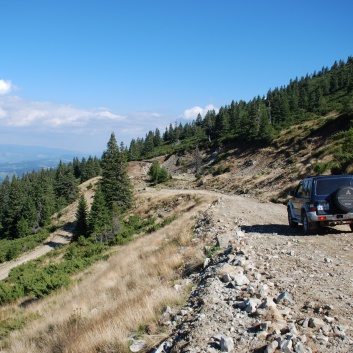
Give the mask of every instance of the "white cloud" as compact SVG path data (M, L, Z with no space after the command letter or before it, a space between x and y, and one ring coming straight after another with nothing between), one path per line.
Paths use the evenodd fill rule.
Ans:
M43 145L56 147L63 145L74 149L76 145L81 149L90 150L94 149L103 150L111 132L115 132L118 140L128 145L133 138L144 138L147 132L158 128L162 134L167 126L175 121L177 117L169 112L147 111L133 111L122 115L114 113L108 107L100 107L92 109L82 109L69 105L26 100L21 97L12 95L0 95L0 131L2 143L14 143ZM204 108L196 107L186 110L181 117L188 119L196 119L198 112L203 116L210 110L219 111L214 105L209 105Z
M167 124L164 117L157 112L130 112L125 115L114 114L108 107L102 107L91 109L80 109L70 105L61 105L48 102L29 101L17 96L7 95L0 97L0 131L2 143L14 143L42 145L56 147L63 145L72 149L76 148L90 150L94 149L103 150L111 132L115 132L117 139L128 145L132 138L143 138L148 131L157 128L164 129Z
M67 128L80 127L91 125L95 123L101 124L105 121L123 121L126 117L112 113L108 110L86 110L73 107L69 105L58 105L48 102L42 102L28 101L16 96L7 96L0 98L0 126L28 127L53 128L63 127Z
M198 114L201 114L202 117L204 117L208 111L212 110L216 110L215 111L217 114L219 110L219 108L215 107L215 106L211 104L209 105L208 105L204 108L202 108L198 106L185 110L183 114L182 113L182 118L189 120L193 120L197 118Z
M3 95L11 92L11 90L15 87L12 84L12 82L8 80L4 80L0 79L0 95Z

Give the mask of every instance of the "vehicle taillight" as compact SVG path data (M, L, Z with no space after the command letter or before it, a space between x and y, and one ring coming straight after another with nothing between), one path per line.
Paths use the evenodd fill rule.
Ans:
M319 221L323 221L326 220L326 216L319 216L318 219Z
M309 207L310 211L316 211L316 206L312 204L310 204Z

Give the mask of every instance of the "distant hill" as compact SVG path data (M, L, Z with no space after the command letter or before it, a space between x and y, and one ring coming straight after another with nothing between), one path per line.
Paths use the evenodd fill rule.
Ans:
M5 179L7 174L11 179L12 175L22 176L24 173L33 171L39 171L43 168L46 169L58 167L57 166L60 160L66 163L72 161L74 157L81 158L86 157L84 154L69 150L54 148L49 148L41 146L2 145L1 145L0 146L0 183Z

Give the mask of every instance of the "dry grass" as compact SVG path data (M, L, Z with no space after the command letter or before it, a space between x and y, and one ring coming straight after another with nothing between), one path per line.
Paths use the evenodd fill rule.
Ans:
M165 336L158 324L158 319L167 305L180 305L188 291L179 292L172 286L180 281L184 263L193 259L201 260L202 254L200 250L202 243L197 246L191 240L196 214L211 200L204 200L196 205L192 198L183 196L176 204L173 197L174 211L179 211L179 218L169 225L152 234L144 236L125 246L117 248L117 252L105 262L101 262L92 267L74 286L41 301L33 303L22 309L27 316L35 314L41 318L29 321L24 329L15 331L2 343L1 352L14 353L89 353L128 352L128 339L135 335L148 335L143 330L137 331L142 327L153 327L147 339L151 347ZM148 203L150 209L156 201L152 195L148 202L139 204L143 210ZM168 205L167 200L163 205Z

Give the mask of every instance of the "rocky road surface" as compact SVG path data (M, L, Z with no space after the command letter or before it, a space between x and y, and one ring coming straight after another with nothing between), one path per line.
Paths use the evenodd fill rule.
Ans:
M300 225L297 229L291 229L287 224L286 207L280 204L260 203L250 197L219 195L218 201L209 207L199 220L195 232L195 238L212 237L221 250L218 255L206 259L202 272L186 278L186 283L191 279L194 284L193 291L186 305L177 313L172 308L167 309L160 322L172 332L169 337L153 349L154 353L171 352L258 352L353 352L353 303L352 299L353 289L353 235L348 226L332 228L317 234L302 237Z

